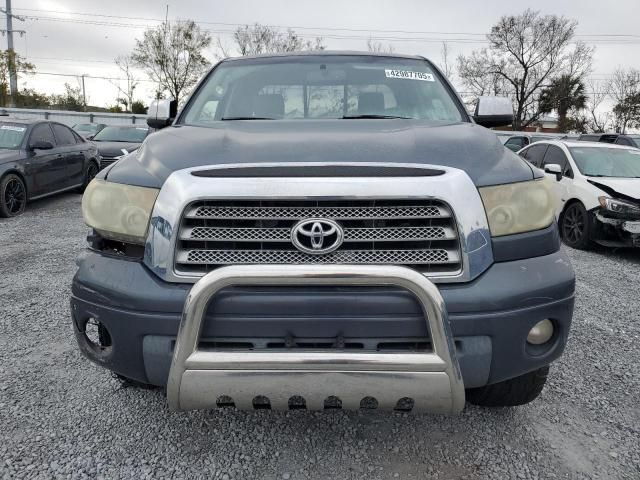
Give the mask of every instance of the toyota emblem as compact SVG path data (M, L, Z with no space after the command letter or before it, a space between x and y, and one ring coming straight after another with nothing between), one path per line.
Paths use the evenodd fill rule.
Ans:
M336 222L328 219L314 218L302 220L293 226L291 233L291 241L297 249L303 252L311 254L325 254L335 251L342 244L344 235L342 227Z

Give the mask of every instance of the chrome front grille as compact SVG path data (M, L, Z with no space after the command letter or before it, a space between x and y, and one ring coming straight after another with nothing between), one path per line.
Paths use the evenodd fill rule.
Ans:
M432 200L377 200L309 201L305 200L267 201L207 200L190 204L184 211L178 235L175 257L175 273L187 275L202 274L224 265L249 264L387 264L411 266L426 273L454 273L463 269L457 229L451 208L443 202ZM317 255L305 253L296 249L291 240L291 230L297 222L311 218L324 218L337 221L344 230L344 240L339 249L330 253Z

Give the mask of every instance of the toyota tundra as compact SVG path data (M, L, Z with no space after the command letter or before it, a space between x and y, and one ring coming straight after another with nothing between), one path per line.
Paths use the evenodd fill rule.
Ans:
M161 130L145 139L141 147L100 172L87 188L82 201L83 220L90 228L87 249L80 255L71 298L73 326L80 349L91 360L113 371L124 382L165 387L170 408L183 410L232 405L242 409L398 408L447 413L460 412L466 401L483 406L513 406L530 402L542 392L550 364L562 354L570 327L574 301L574 273L565 252L561 251L551 188L543 173L506 148L487 127L508 124L513 115L509 100L481 97L472 117L448 81L430 61L416 56L326 51L226 59L213 66L178 112L175 103L163 99L152 104L148 124Z

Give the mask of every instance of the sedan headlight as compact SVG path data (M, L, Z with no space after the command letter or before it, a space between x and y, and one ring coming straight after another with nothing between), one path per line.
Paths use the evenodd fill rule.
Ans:
M487 215L490 229L492 236L508 235L537 230L548 227L554 221L554 199L549 180L545 178L537 180L487 187L483 187L479 189Z
M636 204L629 202L625 201L604 196L598 197L601 207L612 212L623 214L640 214L640 207Z
M144 244L146 234L153 207L159 191L158 189L133 186L94 179L86 188L82 201L82 210L85 223L96 230L99 234L106 238L131 243Z

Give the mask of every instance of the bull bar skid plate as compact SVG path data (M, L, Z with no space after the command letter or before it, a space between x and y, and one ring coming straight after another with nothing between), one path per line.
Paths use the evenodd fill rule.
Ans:
M252 409L254 397L268 397L272 409L288 409L290 397L303 397L307 409L323 409L325 398L338 396L344 409L358 409L363 398L372 397L378 401L378 408L391 410L401 398L412 398L414 412L457 413L464 408L465 393L444 302L436 286L423 275L406 267L361 265L243 265L221 267L202 277L192 288L185 302L167 385L167 399L171 410L212 409L220 397L230 397L238 409ZM394 353L327 351L276 351L272 352L199 350L198 345L206 310L211 299L221 290L230 286L275 286L280 285L396 286L412 292L421 304L432 340L432 352Z

